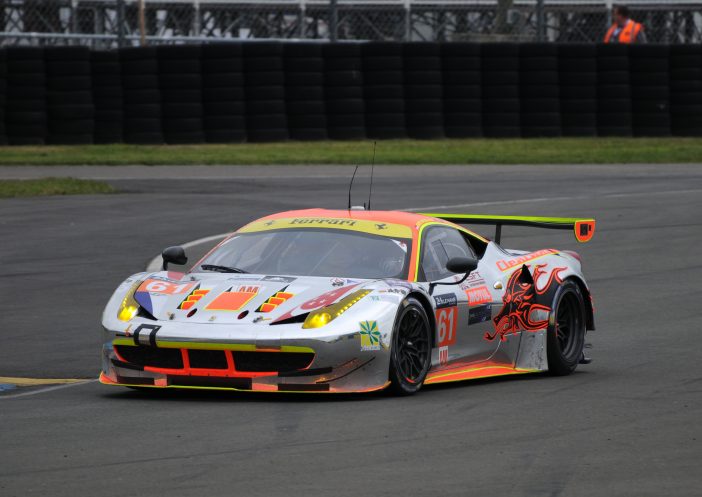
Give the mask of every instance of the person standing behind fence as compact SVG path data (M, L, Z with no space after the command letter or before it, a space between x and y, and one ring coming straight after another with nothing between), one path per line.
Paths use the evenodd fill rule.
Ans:
M613 16L614 22L607 32L604 39L604 43L621 43L625 44L642 43L646 42L643 30L643 25L629 18L629 9L625 6L616 6L613 10Z

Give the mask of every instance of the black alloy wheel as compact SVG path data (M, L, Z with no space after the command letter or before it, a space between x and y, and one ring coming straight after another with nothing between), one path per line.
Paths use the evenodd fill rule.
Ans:
M401 395L412 395L420 389L425 379L431 364L431 332L428 318L422 305L414 298L408 297L401 305L395 322L391 352L390 374L391 390L395 393Z
M548 330L548 363L550 373L554 375L566 375L572 373L576 368L581 358L583 352L585 332L585 317L583 296L577 284L571 280L566 280L557 291L554 300L553 307L554 319Z

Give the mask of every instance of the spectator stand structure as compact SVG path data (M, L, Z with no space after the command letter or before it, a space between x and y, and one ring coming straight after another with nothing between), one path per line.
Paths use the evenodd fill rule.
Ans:
M326 0L145 0L144 21L145 33L150 43L198 42L213 38L288 39L328 39L390 41L512 41L600 42L610 24L610 2L602 0L339 0L333 3ZM104 48L138 43L140 32L138 0L3 0L0 14L0 43L13 44L25 42L48 44L64 43L69 39ZM658 43L699 43L702 39L702 0L633 0L627 2L634 19L645 25L648 41ZM337 19L335 34L330 33L331 19Z

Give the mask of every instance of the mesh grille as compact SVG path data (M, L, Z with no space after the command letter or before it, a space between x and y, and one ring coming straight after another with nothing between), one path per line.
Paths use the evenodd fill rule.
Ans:
M216 369L228 369L226 355L224 351L212 350L194 350L190 349L188 352L190 367L193 368Z
M174 369L179 369L183 368L183 363L180 349L175 349L159 348L140 346L120 346L114 347L118 354L126 361L134 365Z
M314 358L314 353L267 352L235 352L233 353L236 370L244 372L278 372L293 371L307 368L311 363Z

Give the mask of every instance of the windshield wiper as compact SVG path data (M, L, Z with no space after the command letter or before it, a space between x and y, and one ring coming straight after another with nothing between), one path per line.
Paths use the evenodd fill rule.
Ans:
M200 267L204 270L208 271L212 271L226 273L247 273L249 272L239 268L219 265L206 264L202 264Z

